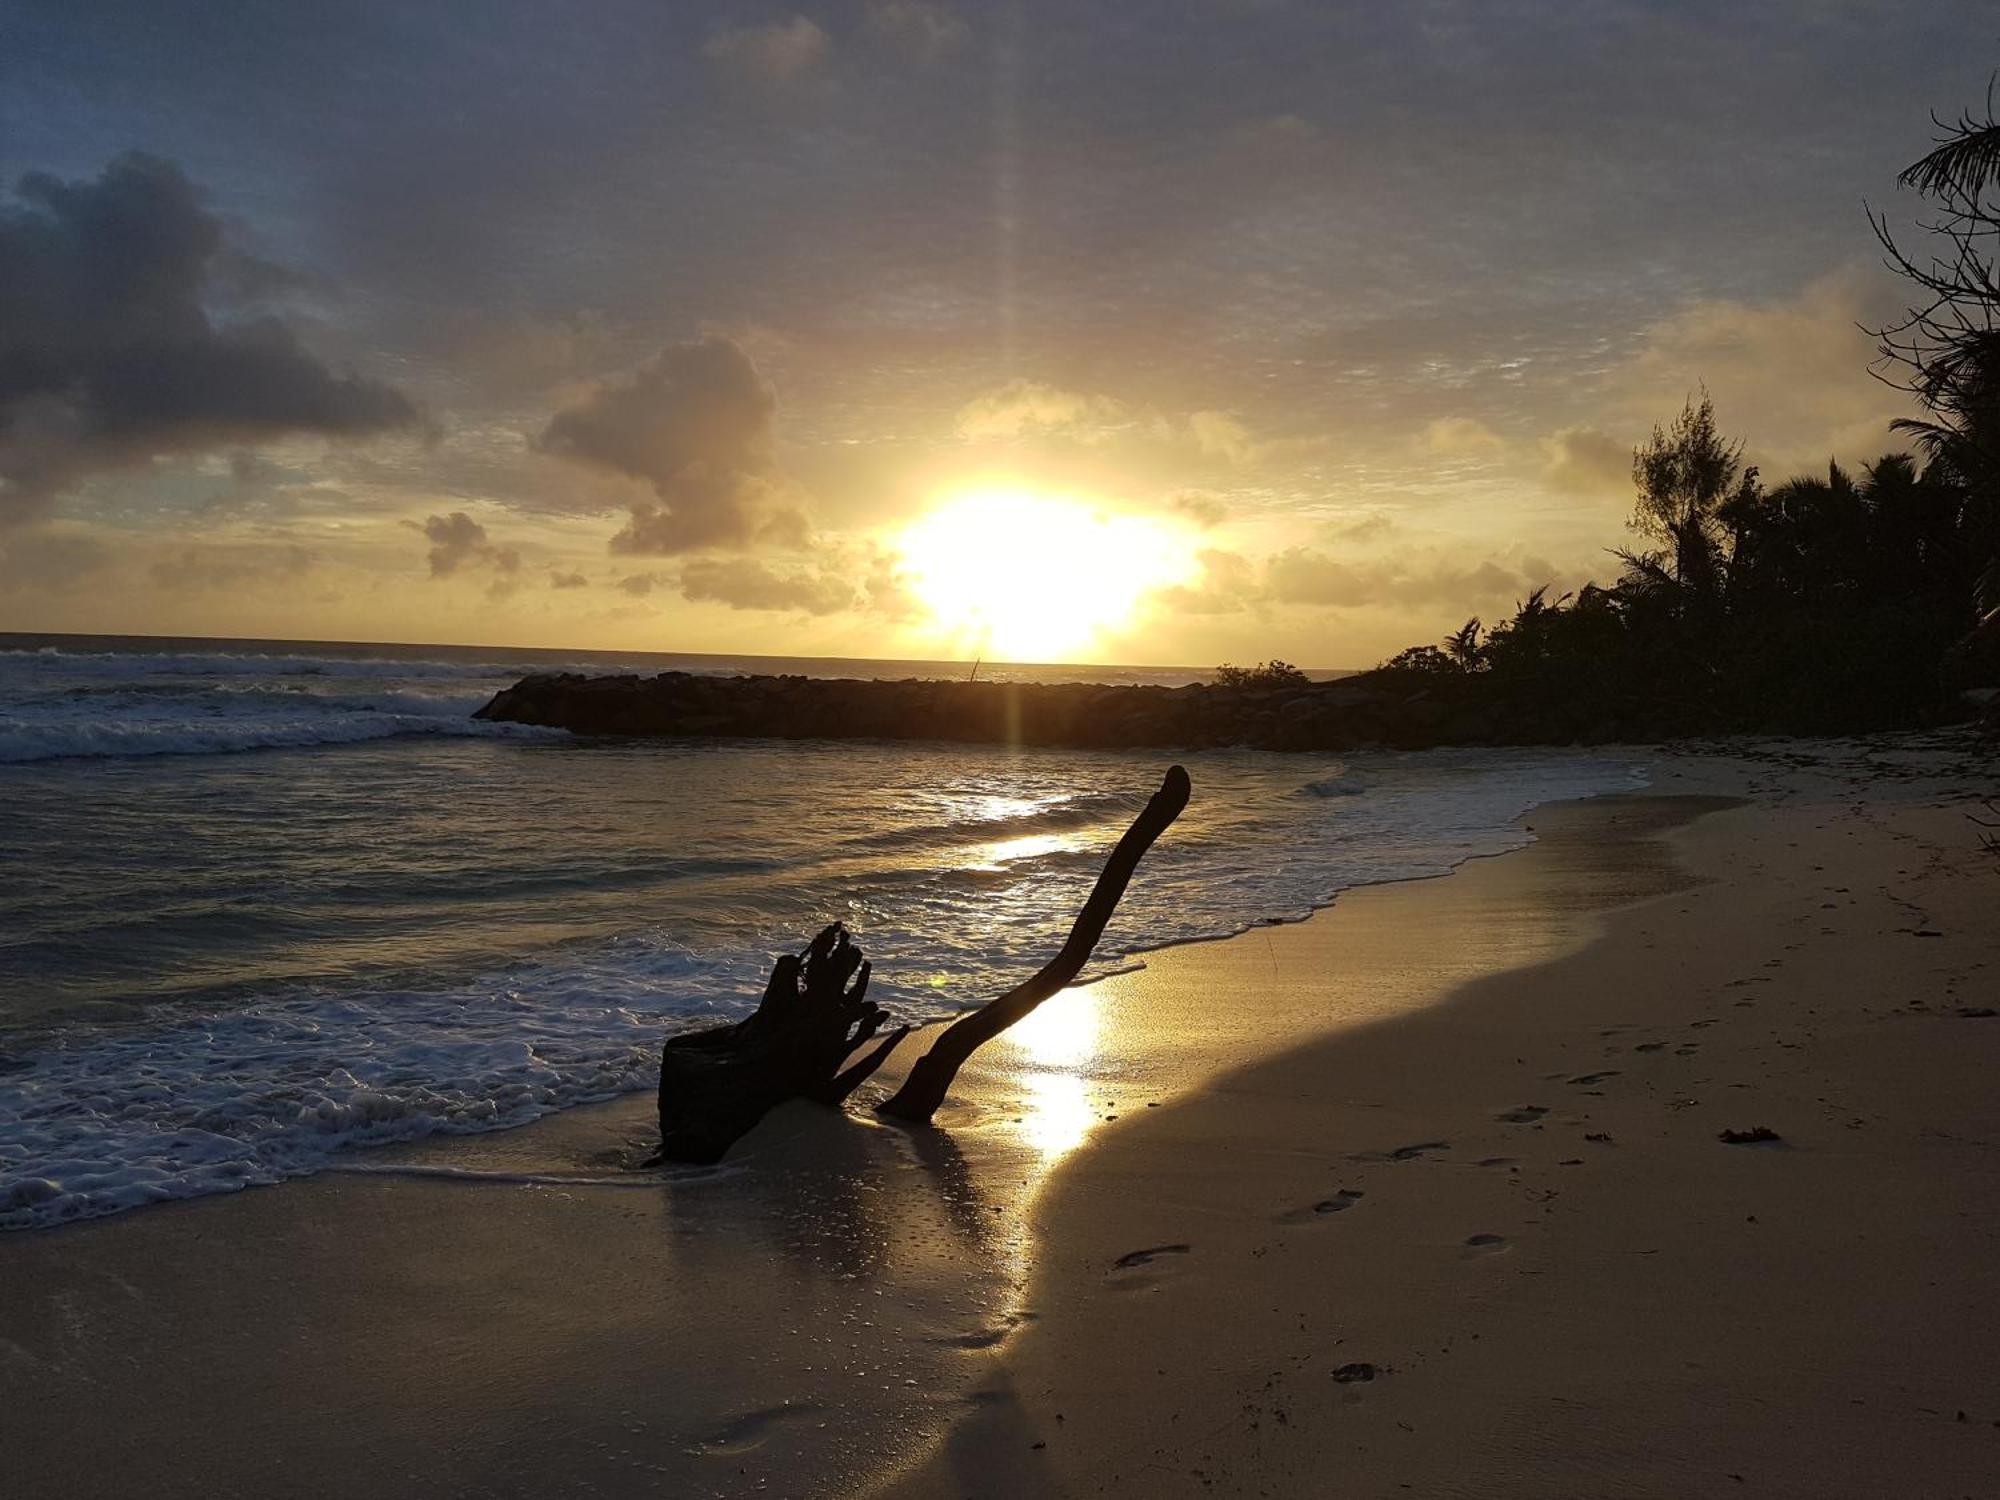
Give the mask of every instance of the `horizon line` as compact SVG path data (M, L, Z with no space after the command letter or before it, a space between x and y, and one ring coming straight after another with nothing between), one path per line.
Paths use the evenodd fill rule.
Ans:
M10 640L140 642L298 647L303 646L454 650L459 651L526 652L551 655L623 657L679 657L696 659L921 665L952 665L970 667L976 662L995 667L1129 670L1212 674L1224 663L1206 667L1177 663L1027 661L990 657L970 658L825 655L811 654L784 655L766 652L682 651L659 649L508 645L486 642L361 640L305 637L244 637L160 634L144 632L0 631L0 644ZM1365 668L1301 667L1307 674L1358 675Z

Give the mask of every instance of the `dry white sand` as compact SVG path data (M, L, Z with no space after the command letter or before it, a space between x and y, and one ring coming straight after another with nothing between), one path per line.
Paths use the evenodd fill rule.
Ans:
M2000 1223L2000 1020L1960 1014L2000 1003L2000 867L1979 852L1957 778L1865 783L1792 765L1690 758L1656 795L1543 810L1535 847L1433 881L1353 893L1311 922L1155 955L1146 971L1062 996L968 1072L938 1131L907 1133L796 1106L772 1118L721 1172L660 1183L619 1170L649 1133L650 1101L636 1098L503 1135L357 1159L452 1175L337 1175L0 1242L0 1458L14 1492L81 1496L819 1494L886 1487L905 1495L1982 1495L2000 1492L1995 1245ZM1725 1146L1720 1129L1774 1128L1781 1145Z

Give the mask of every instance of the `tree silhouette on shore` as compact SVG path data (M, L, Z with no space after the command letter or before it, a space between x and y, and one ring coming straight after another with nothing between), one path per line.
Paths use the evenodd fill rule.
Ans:
M1925 252L1902 249L1883 214L1868 213L1889 264L1916 293L1904 318L1876 332L1883 355L1875 373L1914 397L1925 412L1891 424L1917 451L1888 454L1852 472L1839 465L1766 488L1739 440L1724 436L1705 390L1634 452L1634 531L1648 544L1615 552L1623 568L1616 581L1552 600L1539 588L1490 631L1474 618L1438 646L1412 646L1377 669L1463 704L1492 706L1541 737L1636 738L1732 730L1828 732L1918 723L1950 711L1958 688L2000 686L2000 176L2000 129L1990 96L1984 113L1939 122L1939 144L1897 179L1926 200Z

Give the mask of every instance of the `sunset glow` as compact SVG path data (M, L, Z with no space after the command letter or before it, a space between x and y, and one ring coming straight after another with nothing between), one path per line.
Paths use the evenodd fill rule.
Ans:
M911 1496L2000 1496L2000 1300L1991 1297L2000 1092L2000 5L1994 0L1189 0L765 0L0 0L0 1390L10 1494Z
M911 586L951 650L1021 661L1066 660L1088 649L1099 632L1129 624L1148 594L1192 577L1194 565L1189 539L1163 521L1100 511L1079 500L996 483L951 494L902 532L896 543Z

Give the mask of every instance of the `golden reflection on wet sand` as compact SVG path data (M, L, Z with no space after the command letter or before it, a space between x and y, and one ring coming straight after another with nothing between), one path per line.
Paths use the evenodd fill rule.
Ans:
M1085 1141L1097 1116L1088 1097L1100 1043L1100 1014L1098 998L1091 988L1070 989L1051 998L1007 1034L1001 1064L1019 1070L1024 1097L1019 1129L1025 1144L1042 1158L1043 1169Z

